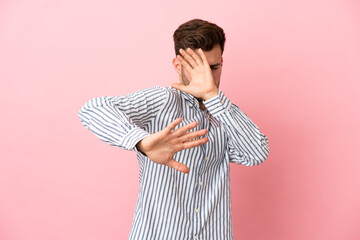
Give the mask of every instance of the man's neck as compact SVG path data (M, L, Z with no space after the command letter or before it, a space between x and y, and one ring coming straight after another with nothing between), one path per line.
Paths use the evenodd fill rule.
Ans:
M199 103L199 108L202 110L206 110L206 108L202 101L202 100L197 98L197 99Z

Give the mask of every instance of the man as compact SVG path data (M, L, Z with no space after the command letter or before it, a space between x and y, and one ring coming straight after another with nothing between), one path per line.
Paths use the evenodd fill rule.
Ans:
M157 86L126 95L111 97L107 96L94 98L87 102L79 111L81 122L99 138L111 145L136 152L140 168L139 178L140 186L131 230L128 239L142 240L147 239L166 240L201 239L222 240L233 239L233 230L231 208L230 181L229 162L250 166L258 165L266 159L269 153L268 139L240 108L230 101L219 88L223 60L222 56L224 48L225 36L223 29L212 23L199 19L194 19L179 26L173 35L174 39L176 56L173 60L173 65L179 76L180 83L175 83L170 87L161 87Z

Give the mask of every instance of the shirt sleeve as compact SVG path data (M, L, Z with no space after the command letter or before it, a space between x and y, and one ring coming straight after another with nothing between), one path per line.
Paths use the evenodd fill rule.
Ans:
M228 136L228 149L231 162L248 166L259 165L267 159L270 150L267 136L262 133L259 129L238 106L231 102L220 89L219 94L216 96L203 102L205 106L212 116L222 123Z
M140 140L149 135L149 126L152 120L165 104L169 92L163 87L157 86L126 95L116 96L105 96L92 98L81 107L78 113L81 122L86 128L94 133L98 138L112 146L116 146L128 150L133 150L137 152L136 145Z

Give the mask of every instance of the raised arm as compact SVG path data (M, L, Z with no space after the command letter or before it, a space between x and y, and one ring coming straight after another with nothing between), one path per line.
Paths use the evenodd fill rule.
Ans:
M177 54L177 58L184 67L185 70L189 72L192 80L187 86L177 83L172 84L173 87L190 94L198 98L203 100L203 103L212 116L222 123L228 136L228 149L231 162L248 166L258 165L266 159L269 153L269 146L267 137L261 133L259 129L235 104L231 103L227 97L219 89L214 79L207 59L202 49L198 49L196 52L188 47L187 51L180 49L181 56Z
M231 162L248 166L258 165L267 159L270 150L267 137L259 129L238 106L231 102L224 94L220 89L218 95L203 102L211 115L221 122L228 136L228 149Z

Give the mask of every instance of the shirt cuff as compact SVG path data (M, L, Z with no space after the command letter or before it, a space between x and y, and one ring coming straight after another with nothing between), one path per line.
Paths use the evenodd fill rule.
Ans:
M136 146L137 143L144 138L149 135L151 134L147 132L140 128L134 128L124 137L122 145L125 149L130 150L137 151Z
M219 115L230 109L231 103L230 101L220 89L218 95L203 102L205 106L210 113L210 114L214 116L214 117Z

